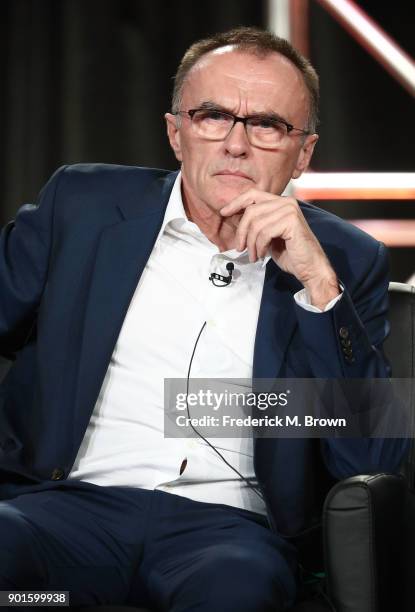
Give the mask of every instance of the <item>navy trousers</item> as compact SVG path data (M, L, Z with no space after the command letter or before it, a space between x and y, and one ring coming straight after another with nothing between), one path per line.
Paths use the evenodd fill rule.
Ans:
M264 518L253 513L225 505L198 502L164 492L122 487L102 487L78 481L67 481L52 488L39 487L31 492L0 503L0 590L69 590L71 605L119 604L148 606L152 609L167 611L276 612L288 609L294 603L296 588L296 556L294 547L268 529Z

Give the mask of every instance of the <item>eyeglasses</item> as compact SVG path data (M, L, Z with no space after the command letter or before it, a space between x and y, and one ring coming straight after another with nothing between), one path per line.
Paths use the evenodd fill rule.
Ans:
M241 122L245 127L248 139L251 145L266 148L276 148L287 136L287 135L294 131L307 135L311 133L310 131L294 127L293 125L281 119L259 114L245 117L239 117L234 114L214 109L209 109L199 108L186 111L178 111L172 114L186 116L190 117L194 131L199 136L208 140L225 140L230 133L236 123Z

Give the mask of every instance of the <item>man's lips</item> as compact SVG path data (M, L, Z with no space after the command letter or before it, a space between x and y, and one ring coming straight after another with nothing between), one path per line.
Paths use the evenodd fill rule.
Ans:
M223 176L231 176L252 180L251 177L244 173L240 171L223 170L217 173L216 174L216 175Z

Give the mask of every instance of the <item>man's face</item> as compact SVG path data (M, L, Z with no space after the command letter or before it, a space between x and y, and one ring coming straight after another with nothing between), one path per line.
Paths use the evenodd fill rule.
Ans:
M309 163L317 136L312 134L305 139L300 132L291 132L276 149L264 149L250 144L243 124L237 123L224 141L206 140L195 134L189 117L182 115L178 129L175 116L167 112L166 117L170 143L182 167L182 187L185 201L201 209L207 206L216 212L237 196L253 187L270 193L281 194L290 179L299 177ZM279 54L273 53L263 58L224 47L206 55L192 68L185 82L180 110L198 109L203 103L213 103L222 109L239 116L274 113L296 127L306 129L308 116L308 93L300 73L291 62Z

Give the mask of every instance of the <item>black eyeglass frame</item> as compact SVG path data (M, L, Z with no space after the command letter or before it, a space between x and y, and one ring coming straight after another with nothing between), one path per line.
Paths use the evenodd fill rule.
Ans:
M245 131L247 122L252 119L266 119L271 122L278 123L285 125L288 135L292 130L298 131L305 135L309 135L313 133L308 130L301 129L296 127L282 119L276 118L258 114L254 115L249 115L245 117L240 117L229 112L218 109L211 109L200 107L201 108L191 109L187 111L183 111L183 110L172 112L173 115L189 115L192 121L195 113L199 111L216 112L231 118L233 119L233 123L228 133L229 136L236 123L240 122L244 125Z

